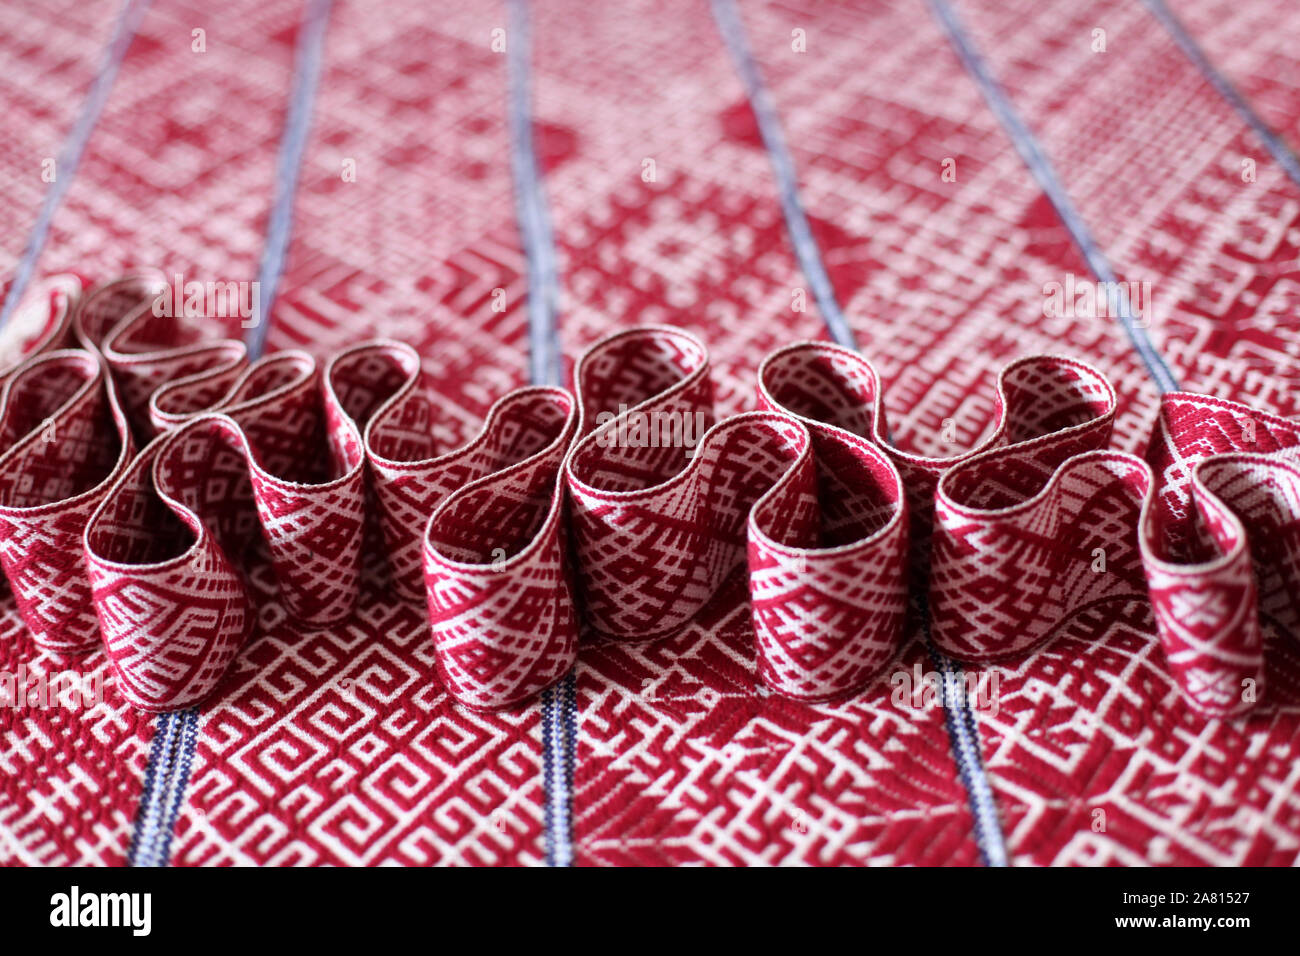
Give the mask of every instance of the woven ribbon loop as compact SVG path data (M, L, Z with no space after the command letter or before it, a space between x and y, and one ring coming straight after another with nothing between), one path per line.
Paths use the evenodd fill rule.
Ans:
M949 656L975 664L1024 656L1083 611L1149 601L1172 674L1192 706L1219 717L1247 711L1263 691L1266 637L1300 632L1300 425L1237 403L1182 392L1166 396L1146 459L1108 450L1116 392L1098 369L1067 357L1027 356L998 376L994 426L979 446L951 458L926 458L892 446L879 378L866 358L830 343L800 342L772 353L758 370L758 410L716 420L706 346L681 329L649 326L615 334L590 347L576 363L573 390L539 386L514 390L492 406L479 433L461 448L438 448L439 410L413 349L394 341L363 342L320 363L305 352L285 351L250 363L240 342L212 339L152 307L163 277L143 272L82 292L75 278L55 277L27 296L0 346L0 566L38 646L65 655L106 647L120 693L142 711L185 708L211 695L255 626L246 573L259 554L271 563L287 611L308 628L339 623L355 610L366 543L382 540L393 591L426 602L439 678L456 701L476 709L518 705L564 675L575 663L582 629L608 640L652 640L686 627L734 572L747 572L759 679L791 699L821 701L859 692L901 647L911 607L927 607L933 642Z

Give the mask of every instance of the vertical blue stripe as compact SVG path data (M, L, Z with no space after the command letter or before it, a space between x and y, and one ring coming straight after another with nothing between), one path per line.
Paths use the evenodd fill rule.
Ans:
M531 43L527 0L508 0L507 54L511 163L519 229L528 267L528 310L530 379L537 384L562 384L561 354L557 323L559 283L552 227L534 144L530 73ZM544 790L544 858L547 866L571 866L574 861L573 826L573 781L577 733L576 680L573 670L556 685L544 692L541 703L543 780Z
M0 312L0 328L4 327L29 283L47 239L54 215L75 178L84 150L100 116L119 69L133 40L150 0L124 0L110 43L105 53L103 62L80 113L61 150L55 168L55 178L47 192Z
M733 0L712 0L712 11L721 35L744 87L775 176L780 204L799 265L810 285L829 334L836 343L849 348L857 348L853 332L841 309L799 196L794 162L787 148L779 119L750 50Z
M947 0L929 0L934 14L946 32L956 52L1028 168L1049 200L1097 279L1117 290L1118 318L1136 351L1162 392L1177 391L1178 383L1148 337L1145 330L1134 318L1125 287L1120 285L1113 269L1070 199L1047 157L974 46Z
M547 866L572 866L574 861L572 806L576 735L576 691L574 675L571 671L563 680L545 691L542 697L543 782L544 786L544 858Z
M800 202L793 159L788 152L778 119L747 41L733 0L713 0L714 17L745 88L776 176L782 208L802 270L811 283L829 333L837 343L856 350L856 340L840 308ZM941 673L946 727L959 775L967 791L974 824L974 837L983 861L989 866L1005 866L1007 862L1005 844L990 783L984 768L978 734L964 689L960 665L938 652L929 638L928 614L923 603L918 607L925 629L927 647Z
M941 703L944 708L945 725L961 780L968 794L968 800L973 819L975 841L983 862L986 866L1003 867L1008 865L1007 851L998 816L995 797L983 761L979 734L967 694L963 671L960 664L941 652L934 644L931 637L928 608L923 599L918 602L926 646L931 658L939 669L942 685Z
M1143 0L1149 11L1163 26L1204 77L1250 127L1263 143L1268 151L1294 183L1300 186L1300 160L1290 146L1275 133L1254 110L1229 80L1216 69L1203 51L1163 0Z
M509 127L511 139L511 161L518 222L528 267L528 299L530 378L534 384L563 384L556 320L559 285L553 234L541 175L537 164L533 132L530 71L531 39L527 0L509 0L507 46L509 97Z
M257 324L249 330L249 354L260 355L270 323L270 308L281 274L292 227L292 206L321 65L324 35L332 0L308 0L298 37L292 93L277 167L277 192L270 216L260 275L261 294ZM135 866L166 866L169 860L172 835L184 799L197 742L198 707L161 715L157 720L145 774L143 790L128 853L128 861Z
M198 708L189 709L168 713L159 717L150 749L141 799L127 856L129 866L159 867L167 865L175 825L188 783L197 736Z
M332 0L308 0L303 21L298 33L293 86L277 163L276 193L268 220L267 233L259 268L258 280L260 293L254 325L250 328L247 338L250 357L256 359L262 355L271 322L271 311L283 272L292 230L292 214L321 66L325 36Z

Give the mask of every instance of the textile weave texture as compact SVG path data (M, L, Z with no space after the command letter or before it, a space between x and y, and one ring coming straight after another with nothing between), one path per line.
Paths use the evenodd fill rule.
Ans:
M1300 860L1300 181L1299 8L1269 0L897 1L795 6L762 0L577 5L567 1L368 6L350 0L56 2L0 5L0 205L5 306L0 351L0 863L28 865L466 864L1293 865ZM241 289L255 314L184 304L189 280ZM40 690L70 678L100 699L50 701Z

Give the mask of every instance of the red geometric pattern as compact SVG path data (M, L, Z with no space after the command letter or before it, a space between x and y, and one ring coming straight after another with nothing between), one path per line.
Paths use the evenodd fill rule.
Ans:
M431 421L436 449L460 449L478 433L495 400L527 382L526 270L516 229L509 156L506 58L491 48L492 29L507 26L501 4L467 4L431 14L425 5L396 4L379 17L361 3L333 5L310 135L294 205L293 238L268 332L268 349L301 348L323 357L370 338L400 339L414 347L438 414ZM487 713L462 707L442 688L425 600L399 601L368 565L356 614L342 625L309 631L287 618L266 575L259 576L259 630L232 667L225 685L202 711L188 798L181 809L172 856L175 863L530 864L543 859L542 723L538 704ZM303 4L291 2L243 8L245 21L275 18L267 34L294 40ZM248 188L269 203L276 153L275 141L265 151L268 185ZM212 67L247 75L246 56L212 59ZM271 77L262 81L282 109L291 83ZM356 182L340 181L343 160L356 160ZM262 223L254 216L245 225L259 250ZM284 117L275 116L271 136L280 136Z
M982 444L954 463L892 450L879 381L867 360L841 347L807 342L775 352L759 369L762 410L713 423L707 349L692 335L666 327L619 332L590 348L576 364L576 399L560 388L521 388L494 405L477 438L445 455L431 444L436 406L422 386L417 354L396 342L354 346L330 360L320 381L312 358L289 350L246 365L240 344L149 336L184 325L158 322L151 293L166 286L146 276L111 281L70 304L63 288L50 296L51 323L66 321L86 350L44 353L11 371L0 418L16 438L0 493L11 528L1 555L38 642L53 650L87 650L87 576L119 692L141 710L183 709L210 696L252 629L252 606L237 566L261 529L287 610L307 626L331 626L352 614L360 585L368 460L399 590L412 592L410 554L420 548L439 675L451 696L471 708L521 704L570 670L579 641L574 576L590 626L617 639L667 637L697 617L748 553L759 673L769 687L793 699L829 700L857 691L899 648L907 605L909 524L916 568L928 566L934 643L957 660L980 662L1021 655L1098 603L1142 599L1141 566L1149 568L1153 606L1173 675L1193 706L1217 717L1251 709L1265 675L1255 573L1268 581L1266 619L1293 622L1292 585L1299 583L1292 487L1300 427L1234 404L1181 393L1166 397L1154 457L1162 482L1136 457L1106 452L1116 393L1096 369L1068 358L1021 358L999 375L996 427ZM164 432L126 465L134 446L122 404ZM572 503L575 568L569 569L563 495ZM105 440L106 409L113 413L118 449ZM325 442L328 460L307 468ZM1263 452L1228 457L1244 444ZM76 553L84 527L85 567Z
M963 4L959 5L971 33L1042 145L1121 278L1151 279L1157 305L1148 332L1184 387L1295 417L1295 360L1287 309L1295 279L1296 187L1265 154L1257 138L1139 3ZM1300 850L1293 753L1300 742L1300 671L1293 641L1270 642L1265 650L1269 686L1260 706L1246 718L1208 721L1180 699L1148 613L1134 609L1115 620L1082 621L1027 660L999 670L1002 704L997 714L976 714L1014 860L1038 863L1291 863ZM1295 146L1295 84L1273 81L1288 54L1274 48L1274 31L1294 31L1295 9L1268 4L1198 2L1171 5L1231 80L1269 94L1252 101ZM1105 55L1061 39L1087 36L1100 25L1112 41ZM1164 90L1116 109L1122 90ZM1243 159L1255 161L1256 182L1243 181ZM1126 688L1141 688L1152 704L1142 705ZM1130 163L1141 150L1151 163Z
M965 603L929 590L936 637L956 653L981 649L1007 619L1034 622L1076 608L1056 629L997 637L998 658L970 669L998 706L973 712L1011 859L1021 863L1292 863L1300 849L1300 657L1295 642L1294 400L1298 191L1139 2L952 2L1121 278L1153 281L1149 335L1188 392L1160 401L1114 319L1043 314L1042 286L1089 270L923 4L847 4L799 10L761 0L741 10L798 172L800 193L837 295L866 356L879 368L918 553L935 497L907 472L907 455L934 461L925 478L956 490L937 512L990 561L947 566ZM764 620L778 636L791 617L754 619L764 580L781 600L805 571L836 593L833 571L799 549L770 555L781 576L726 577L689 623L659 641L584 643L578 656L574 813L577 862L975 863L969 807L936 703L896 693L895 677L932 669L911 627L893 663L849 698L807 704L768 694ZM384 552L419 583L425 514L415 522L368 529L355 613L338 623L313 628L286 607L268 555L238 555L257 622L200 715L197 752L171 855L176 862L529 863L542 859L542 732L536 704L486 714L459 706L443 689L426 606L395 601L373 556ZM504 58L490 44L506 13L496 2L438 13L398 3L385 18L336 2L270 344L326 358L374 336L411 342L433 403L414 462L469 444L494 403L523 381L525 294L507 156ZM562 343L571 357L616 330L666 322L710 344L715 417L768 407L753 385L764 355L825 333L785 234L767 156L705 3L671 0L652 9L532 4L535 125L560 255ZM197 277L252 278L270 204L301 5L294 0L234 4L224 25L183 4L156 0L143 22L40 260L40 273L120 274L148 261ZM0 709L0 861L120 862L125 854L153 725L113 694L90 712ZM115 2L16 6L4 14L6 134L0 157L6 279L47 187L38 173L71 124L120 7ZM1117 391L1110 445L1029 474L1006 473L994 373L1020 355L1058 352L1097 366ZM1209 55L1275 129L1296 143L1300 90L1293 81L1295 10L1268 3L1189 0L1174 8ZM0 417L4 454L42 455L117 433L59 431L51 444L23 438L97 373L82 357L34 362ZM55 672L67 662L39 646L7 595L0 607L0 668ZM147 405L165 378L120 387L140 440L182 424L193 408ZM36 350L10 347L62 322L35 291L5 331L3 369ZM409 355L380 349L350 384L390 396L410 375ZM1023 607L1001 584L1010 572L1053 580L1045 603ZM553 490L504 480L531 516L547 515ZM51 467L39 494L62 500L82 476ZM27 606L27 618L76 619L61 599ZM195 449L230 449L232 431L195 434ZM447 531L472 552L482 527L466 520ZM974 608L991 615L983 626L943 624ZM107 674L107 658L92 650L77 667ZM187 46L194 27L208 28L206 55ZM1203 714L1248 703L1255 709L1228 720ZM325 437L347 432L324 402ZM351 158L359 176L343 185L338 165ZM1109 36L1104 55L1089 48L1098 26ZM818 464L829 455L808 415ZM204 327L204 343L243 330ZM1024 541L1012 565L998 542Z
M326 627L351 616L358 595L365 517L367 458L377 464L375 484L390 541L425 525L426 583L441 673L454 697L474 707L501 707L533 695L571 668L578 636L565 570L558 469L576 426L576 410L565 391L521 389L496 404L477 440L450 455L431 455L429 422L435 406L422 392L418 356L406 345L378 343L348 349L319 372L310 356L290 350L247 364L240 343L158 340L149 330L175 330L184 324L158 321L153 296L163 280L143 277L108 282L69 307L60 291L51 307L72 314L70 325L85 350L48 352L16 368L1 419L16 438L0 492L12 530L4 539L7 570L39 643L53 650L87 650L96 615L121 694L140 710L163 711L187 707L211 695L253 627L252 605L241 575L242 557L264 539L286 609L309 627ZM120 405L150 416L137 432L168 428L133 459L132 434ZM553 627L538 628L537 612L549 603ZM113 411L118 441L110 444L106 409Z

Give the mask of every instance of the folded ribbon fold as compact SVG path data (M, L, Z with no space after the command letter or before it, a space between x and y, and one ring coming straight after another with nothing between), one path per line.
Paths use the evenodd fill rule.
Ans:
M559 468L576 426L576 408L567 391L543 388L517 390L494 405L479 436L462 449L437 455L431 438L437 408L422 388L419 358L408 345L380 341L352 347L333 357L322 372L305 352L280 352L250 364L239 342L189 340L183 323L155 315L151 306L162 278L148 273L108 283L61 312L62 331L31 339L25 352L38 352L6 375L0 415L4 452L0 477L0 560L36 643L55 652L86 652L102 637L122 696L141 710L164 711L192 705L212 693L253 627L254 614L243 572L250 549L266 548L287 610L306 626L325 626L350 616L358 596L370 474L398 590L411 595L423 570L440 672L451 694L469 706L500 707L525 699L569 670L576 654L577 628L565 559ZM83 348L40 352L63 343L71 333ZM473 530L466 511L494 521Z
M855 692L885 664L899 646L906 610L906 505L900 475L876 445L838 425L801 416L765 391L766 410L742 414L713 425L706 350L696 338L672 328L644 328L614 335L585 353L574 375L585 421L599 422L575 447L566 468L584 608L594 628L617 638L646 640L684 626L709 600L727 576L747 560L760 676L773 689L794 699L823 700ZM804 358L821 347L811 343L775 355L764 368L771 377L801 377L808 388L837 388L829 367ZM836 359L875 379L863 359L841 350Z
M706 346L682 329L649 326L615 334L590 347L576 364L574 389L518 388L495 403L475 437L458 449L438 448L440 405L425 387L418 354L404 344L377 340L341 351L320 368L309 354L289 350L250 363L240 342L207 339L195 325L151 308L164 280L143 272L81 294L78 281L56 276L24 301L0 345L0 565L37 644L60 654L88 651L102 638L123 696L151 712L189 706L211 694L253 628L255 614L244 577L250 551L267 553L288 612L308 627L343 621L356 607L370 512L382 534L394 590L426 602L440 681L458 702L481 709L517 705L574 666L582 620L609 640L651 640L688 625L733 572L747 569L759 677L780 695L813 702L859 691L898 651L912 594L925 587L933 642L945 653L972 664L1024 655L1086 608L1149 599L1173 678L1192 706L1214 717L1245 712L1263 691L1265 632L1300 632L1300 424L1231 402L1185 393L1167 394L1146 460L1106 449L1117 406L1115 392L1100 371L1074 359L1036 355L1009 364L998 377L994 427L978 447L946 459L907 453L890 442L880 380L866 358L831 343L800 342L772 353L758 370L758 410L715 420Z

